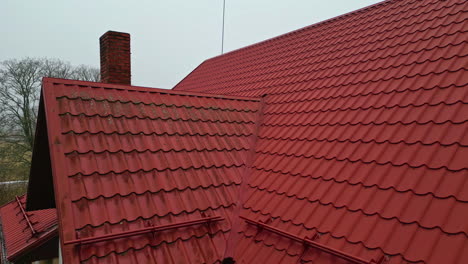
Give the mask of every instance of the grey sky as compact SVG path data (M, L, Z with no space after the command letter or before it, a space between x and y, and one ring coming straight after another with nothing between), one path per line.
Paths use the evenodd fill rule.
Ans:
M99 67L99 53L98 38L108 30L128 32L132 37L132 84L136 85L165 88L171 88L204 60L220 54L221 44L222 0L155 0L151 1L91 0L20 1L16 0L0 0L0 61L11 58L36 57L60 58L75 65L84 64ZM379 2L378 0L226 0L226 20L225 51L233 50L372 4Z

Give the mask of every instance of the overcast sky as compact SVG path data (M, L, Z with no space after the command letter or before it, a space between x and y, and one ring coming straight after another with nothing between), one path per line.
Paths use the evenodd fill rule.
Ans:
M53 1L45 0L38 1L0 0L0 61L11 58L36 57L58 58L76 65L83 64L99 67L99 37L108 30L123 31L131 34L132 64L132 84L137 85L164 88L171 88L204 60L220 54L221 46L222 10L223 0L154 0L150 1L110 0L57 0ZM306 26L379 2L378 0L226 0L225 37L225 51L230 51Z

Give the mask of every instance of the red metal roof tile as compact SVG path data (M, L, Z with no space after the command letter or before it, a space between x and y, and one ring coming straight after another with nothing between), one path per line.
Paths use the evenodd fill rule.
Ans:
M467 2L462 0L436 1L396 0L387 1L244 48L205 61L173 89L242 96L266 96L264 110L241 216L263 221L304 238L317 230L321 235L319 242L357 257L369 260L383 254L390 256L386 263L464 263L467 257L468 231L466 223L468 195L467 131L468 117ZM233 258L242 263L295 263L299 261L318 263L338 263L343 260L326 253L305 248L301 244L241 222L240 234Z
M50 151L64 260L70 263L212 263L231 256L238 263L377 263L463 263L468 261L468 214L468 147L467 2L462 0L394 0L387 1L238 50L205 61L171 91L166 90L54 79L43 79L43 110L39 117L46 120L48 135L49 149L41 149L37 153ZM263 97L262 101L239 96Z
M24 256L33 249L42 245L51 239L57 236L57 218L56 209L50 209L34 211L25 211L25 205L26 197L23 195L8 203L0 207L0 216L1 236L3 245L0 246L7 251L3 252L8 260L13 262Z
M60 232L64 262L71 263L159 262L166 263L170 260L189 263L212 263L223 258L227 238L232 226L232 219L238 208L238 192L247 162L248 153L255 151L252 147L261 103L259 99L240 97L218 96L137 87L44 78L42 94L49 140L57 206L60 217ZM164 228L168 226L195 222L193 225L161 231L148 231L148 228ZM208 217L220 217L221 221L202 220Z

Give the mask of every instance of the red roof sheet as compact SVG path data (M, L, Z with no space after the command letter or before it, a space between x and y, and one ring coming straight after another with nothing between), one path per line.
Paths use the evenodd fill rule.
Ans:
M468 80L467 75L468 33L468 2L464 0L449 0L409 1L388 1L205 61L179 84L174 89L227 95L250 96L267 95L246 197L241 216L254 220L266 221L268 225L302 238L320 234L316 242L366 260L377 259L384 254L390 257L389 263L468 263L468 147ZM233 258L240 263L295 263L299 260L316 263L341 263L337 257L272 232L262 231L253 225L243 222Z
M55 186L55 194L59 216L63 258L66 263L172 263L212 263L223 258L228 235L231 229L232 215L236 213L238 191L257 126L256 121L261 105L260 100L240 97L216 96L166 90L45 78L43 82L43 96Z
M6 256L9 261L14 261L23 256L30 250L43 244L52 238L57 236L57 220L56 209L50 209L34 211L24 211L26 199L24 195L0 207L0 217L2 236L6 252Z

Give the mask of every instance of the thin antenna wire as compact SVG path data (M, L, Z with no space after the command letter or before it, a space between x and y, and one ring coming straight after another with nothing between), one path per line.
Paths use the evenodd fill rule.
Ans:
M224 50L224 36L225 20L225 0L223 0L223 13L222 30L222 37L221 54L223 54Z

